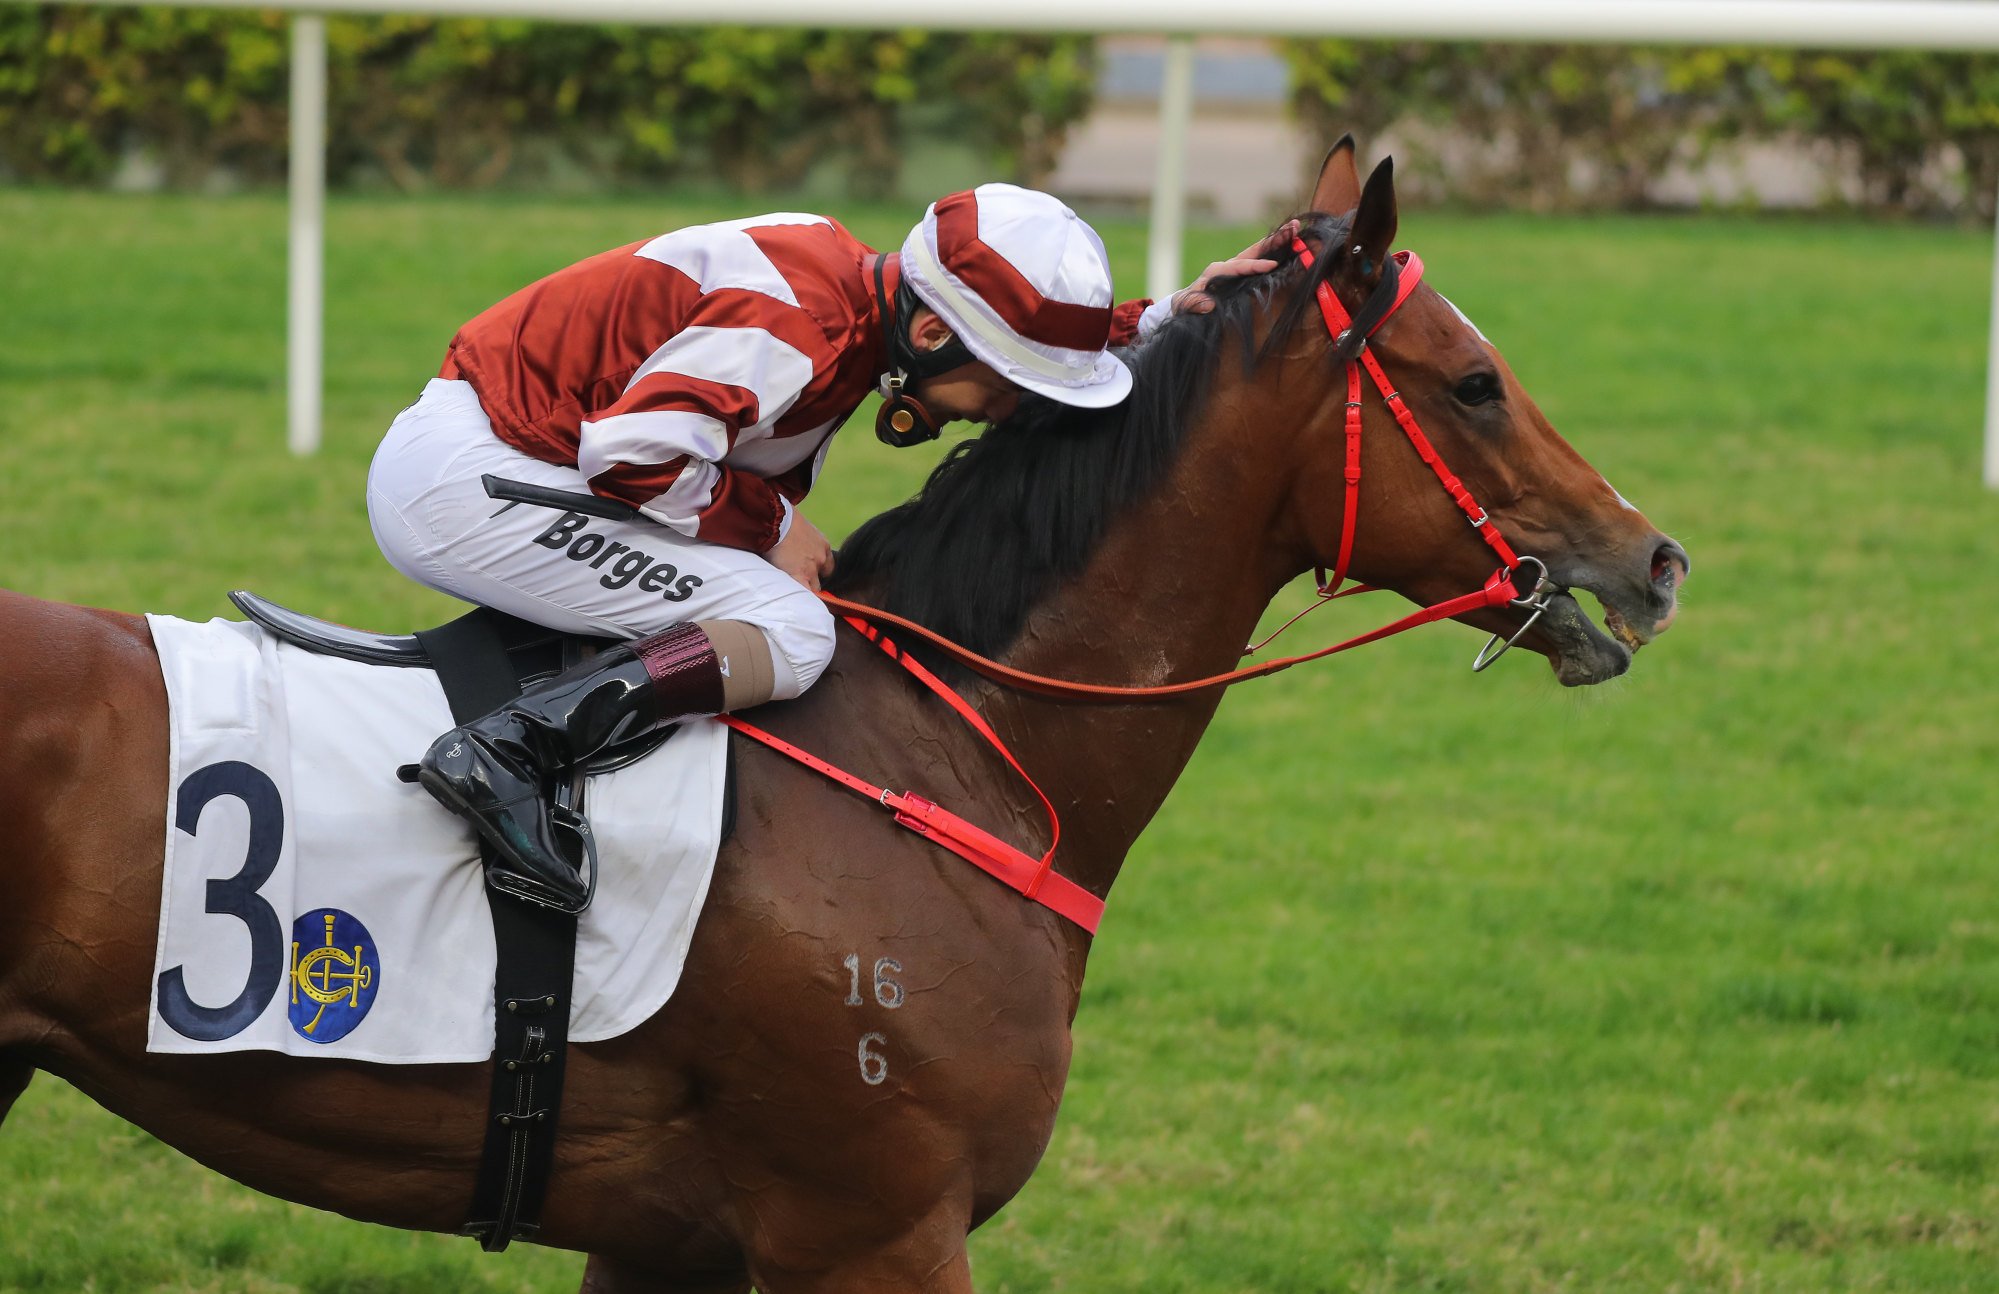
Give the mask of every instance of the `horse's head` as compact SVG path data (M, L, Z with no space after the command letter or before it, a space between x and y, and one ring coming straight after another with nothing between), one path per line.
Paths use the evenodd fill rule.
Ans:
M1374 332L1369 347L1421 431L1520 556L1544 563L1553 595L1540 619L1519 641L1546 656L1564 685L1591 684L1624 673L1636 650L1670 625L1690 562L1683 548L1652 525L1552 428L1494 346L1440 293L1424 282L1406 295ZM1386 304L1393 291L1380 291L1398 224L1391 166L1385 161L1361 188L1350 138L1329 153L1301 226L1315 261L1293 292L1274 298L1265 345L1276 353L1251 381L1275 384L1263 434L1287 427L1298 466L1285 510L1295 557L1330 569L1340 558L1347 487L1347 369L1313 296L1323 279L1353 317ZM1419 451L1371 380L1362 379L1362 473L1350 566L1353 576L1430 605L1480 587L1501 563ZM1467 623L1511 636L1526 622L1528 611L1503 605L1461 615ZM1568 590L1587 589L1603 605L1605 630L1593 625ZM1524 595L1540 573L1527 562L1515 576Z

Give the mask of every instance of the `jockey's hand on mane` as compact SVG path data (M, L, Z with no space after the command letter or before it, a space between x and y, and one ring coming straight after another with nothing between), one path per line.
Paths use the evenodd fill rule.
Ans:
M1211 280L1222 277L1238 277L1267 273L1277 268L1278 261L1272 258L1274 253L1289 246L1298 235L1299 223L1292 219L1233 258L1210 264L1194 282L1171 297L1173 314L1206 313L1214 310L1215 300L1204 290Z

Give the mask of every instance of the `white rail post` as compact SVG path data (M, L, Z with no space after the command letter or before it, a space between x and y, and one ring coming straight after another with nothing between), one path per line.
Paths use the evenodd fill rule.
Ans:
M1999 221L1995 221L1993 306L1988 339L1988 385L1985 424L1983 479L1988 489L1999 490Z
M292 19L289 144L288 411L288 445L293 455L315 454L320 446L323 336L323 264L327 71L326 25L324 15L300 13Z
M1192 113L1194 68L1194 43L1192 35L1169 36L1165 52L1160 96L1158 153L1151 207L1147 279L1147 295L1162 301L1182 286L1183 233L1186 198L1185 183L1187 142Z

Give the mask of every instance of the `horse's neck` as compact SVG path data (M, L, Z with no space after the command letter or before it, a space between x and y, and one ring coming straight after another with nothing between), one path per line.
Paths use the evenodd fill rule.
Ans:
M1067 679L1112 685L1149 686L1204 677L1234 669L1262 611L1291 573L1268 542L1279 499L1276 484L1211 461L1219 451L1195 431L1176 469L1153 495L1118 521L1086 569L1035 611L1007 660L1017 668ZM1210 689L1173 701L1131 705L1056 702L1005 691L989 694L984 705L1061 811L1064 835L1059 865L1066 874L1101 893L1114 879L1127 851L1164 800L1214 715L1223 689Z

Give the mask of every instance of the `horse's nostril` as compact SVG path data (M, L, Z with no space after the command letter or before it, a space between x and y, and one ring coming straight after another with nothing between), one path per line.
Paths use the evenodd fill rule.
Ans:
M1685 551L1677 542L1667 539L1656 549L1651 562L1650 576L1654 586L1669 586L1683 579L1690 570L1690 560Z

